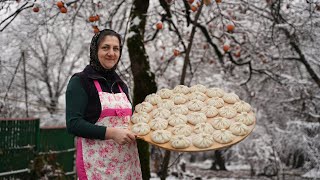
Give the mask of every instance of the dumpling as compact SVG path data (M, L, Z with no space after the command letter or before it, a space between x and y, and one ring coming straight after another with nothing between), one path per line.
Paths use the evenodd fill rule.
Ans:
M255 119L253 115L246 112L242 112L236 116L235 119L236 121L241 122L248 126L253 124L254 123L254 119Z
M208 122L214 127L214 128L219 130L222 129L226 129L230 127L231 123L232 122L228 119L221 117L217 117L212 120Z
M222 98L225 102L231 104L235 103L241 99L234 93L225 93L223 97Z
M249 104L244 101L238 101L240 102L236 102L233 106L237 111L238 112L250 112L251 110L251 108L250 104Z
M179 114L172 114L168 119L169 123L171 126L175 126L179 124L186 124L187 122L187 117L185 115Z
M196 99L201 101L205 101L207 98L207 97L204 93L196 91L197 92L193 92L188 95L189 96L189 100L195 100Z
M157 105L160 101L161 103L161 99L162 100L160 96L154 93L151 94L150 93L147 97L146 95L145 101L151 103L153 105Z
M168 126L168 121L165 119L159 117L155 117L157 118L152 119L149 124L151 129L153 130L157 130L166 129Z
M188 122L192 124L192 125L196 125L196 124L205 122L207 118L206 117L203 113L195 112L193 112L189 114L188 113L187 118Z
M214 140L222 144L224 144L232 142L234 138L233 133L232 135L231 131L223 129L219 130L217 130L213 132L212 136Z
M211 105L210 105L203 107L201 110L202 114L203 113L209 118L215 117L218 113L218 109L215 107Z
M213 144L213 139L211 135L210 134L200 133L201 134L196 134L192 140L193 145L196 147L201 148L199 149L207 148L211 147Z
M161 108L164 108L170 110L174 107L174 102L173 101L168 99L163 99L165 100L161 100L163 101L157 104L157 106Z
M172 97L173 102L178 105L181 104L183 104L187 102L188 100L187 96L181 93L175 93L177 94L173 94Z
M190 87L190 92L194 92L198 91L204 93L206 93L207 89L204 85L198 84L196 85L192 85L194 86Z
M209 105L211 105L217 108L220 108L224 106L224 100L221 98L217 97L213 97L211 98L210 98L205 102Z
M151 103L147 102L143 102L141 103L136 105L135 107L135 111L139 113L140 112L144 112L148 113L153 110L153 105Z
M219 115L226 118L232 118L236 116L237 115L237 111L232 107L230 106L228 107L223 107L220 109L219 110Z
M171 110L171 114L172 113L175 114L173 113L181 114L185 115L188 114L189 110L188 110L187 106L183 105L178 105L174 106Z
M153 118L160 117L166 119L171 115L171 112L168 110L164 108L156 108L158 109L154 109L151 113Z
M171 137L172 136L170 131L166 130L157 130L151 133L151 140L156 143L161 144L165 143L169 141Z
M143 122L135 124L134 124L131 129L132 132L138 135L142 136L148 134L150 132L150 128L148 124L146 123L141 123Z
M164 89L159 90L156 94L157 94L163 99L169 99L173 93L173 91L169 89L164 88Z
M249 129L245 124L238 122L233 123L230 127L230 131L235 135L242 136L248 134L249 130Z
M151 118L149 114L145 112L141 112L137 113L134 113L132 116L131 120L134 124L142 122L147 123L149 122L150 118Z
M205 103L199 100L195 99L190 101L189 101L187 105L189 110L194 111L200 111L205 105Z
M173 90L174 93L179 93L188 94L189 92L189 87L188 87L184 85L177 85Z
M215 130L214 129L210 123L198 123L200 124L196 124L194 128L194 132L198 134L200 133L213 134L211 133Z
M175 126L174 126L172 130L173 134L179 135L190 136L192 132L192 127L186 124L180 124Z
M191 144L191 140L187 137L183 135L175 135L177 136L173 136L173 137L170 141L170 143L173 148L180 149L188 148Z
M212 97L223 97L224 93L225 93L222 89L218 88L209 88L208 90L207 88L206 95L211 98Z

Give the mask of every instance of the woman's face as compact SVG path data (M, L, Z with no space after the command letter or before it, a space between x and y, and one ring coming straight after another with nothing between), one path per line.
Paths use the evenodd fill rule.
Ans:
M120 54L120 43L117 37L115 36L105 36L104 38L99 45L98 50L98 58L101 65L106 69L111 69L118 61Z

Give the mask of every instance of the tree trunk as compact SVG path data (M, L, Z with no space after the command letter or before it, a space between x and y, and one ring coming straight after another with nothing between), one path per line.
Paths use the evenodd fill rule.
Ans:
M215 159L217 164L219 168L219 170L226 170L224 158L223 159L222 154L220 150L216 150L215 153Z
M130 36L127 40L127 45L130 59L131 63L131 68L133 76L134 83L133 96L133 105L143 102L146 96L151 93L155 93L157 90L154 74L150 72L150 68L148 59L143 42L144 40L144 35L146 20L146 15L148 10L149 4L149 0L134 0L133 5L131 12L130 19L130 25L129 32ZM138 140L138 147L142 173L143 179L150 179L150 170L149 163L150 159L149 144L143 141Z
M216 150L214 155L214 159L213 157L214 161L213 160L212 164L210 168L210 170L227 170L225 166L225 162L223 157L222 156L221 150Z

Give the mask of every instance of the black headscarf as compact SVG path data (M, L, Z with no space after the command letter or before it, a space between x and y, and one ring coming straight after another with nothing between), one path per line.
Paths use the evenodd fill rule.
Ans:
M94 35L91 42L90 49L90 67L91 65L93 69L102 74L107 75L111 73L112 74L116 69L120 59L122 53L121 36L116 32L110 29L104 29ZM120 46L120 55L118 60L116 64L110 69L105 69L101 64L99 61L98 56L98 50L100 42L107 36L114 36L118 38Z

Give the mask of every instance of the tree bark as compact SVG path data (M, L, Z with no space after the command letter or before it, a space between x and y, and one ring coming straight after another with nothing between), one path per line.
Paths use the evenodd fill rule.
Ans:
M144 40L144 36L146 20L146 15L148 10L149 4L149 0L134 0L133 5L130 16L130 21L129 36L127 40L127 45L130 59L131 63L131 68L133 76L134 83L133 94L133 105L143 102L146 96L151 93L155 93L157 91L157 87L155 81L155 76L150 70L149 62L143 42ZM142 173L143 179L150 179L150 168L149 163L150 159L149 144L143 141L138 140L138 147Z
M203 2L202 2L198 10L193 23L194 23L192 28L191 33L189 40L189 44L188 44L185 56L185 58L183 66L182 73L180 81L180 84L183 85L185 84L185 80L187 68L190 64L190 55L193 43L193 41L196 31L197 25L196 25L198 20L200 16L203 5Z

